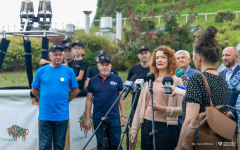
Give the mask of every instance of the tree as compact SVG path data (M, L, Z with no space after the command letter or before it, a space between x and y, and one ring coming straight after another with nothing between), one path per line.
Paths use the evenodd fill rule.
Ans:
M164 6L161 12L162 19L163 19L165 24L164 28L153 29L152 24L148 24L152 27L145 27L146 31L142 33L143 29L141 17L141 14L130 14L128 26L123 29L124 39L118 42L116 46L112 48L112 52L115 53L115 57L120 57L121 62L129 67L135 64L140 60L136 57L137 51L137 47L144 45L148 46L151 52L160 45L166 45L176 50L184 49L190 52L192 51L192 45L195 38L195 33L190 31L190 26L193 21L193 19L197 14L188 13L190 14L188 23L180 27L178 23L178 18L182 9L184 8L185 4L185 0L178 4L173 4L169 6ZM156 13L152 10L149 10L147 14L147 20L153 20ZM190 4L191 11L195 6Z

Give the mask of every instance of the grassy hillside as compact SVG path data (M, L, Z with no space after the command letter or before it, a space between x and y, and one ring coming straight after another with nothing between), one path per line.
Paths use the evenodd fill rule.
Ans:
M158 15L164 5L170 5L174 3L179 3L183 1L181 0L123 0L119 1L113 0L98 0L98 5L97 12L95 18L98 19L102 17L103 16L111 16L115 18L115 11L120 11L123 13L123 17L127 17L126 16L130 11L134 14L136 13L140 13L144 16L147 14L148 10L153 10L157 13L155 14ZM194 13L206 13L215 12L219 10L230 9L235 11L239 11L240 10L239 6L240 0L185 0L185 7L182 11L183 14L189 13L190 9L189 7L192 6L192 2L194 5Z
M197 14L195 18L194 16L190 22L190 17L187 18L189 23L191 26L194 25L201 26L200 30L205 29L209 26L216 26L220 32L217 35L217 39L219 43L221 50L228 46L236 46L240 41L240 19L229 22L219 23L215 23L215 14L207 15L207 21L205 15L200 15L200 13L215 13L221 10L225 10L240 11L240 5L240 0L123 0L119 1L113 0L98 0L98 9L95 18L99 18L103 16L111 16L115 18L115 11L121 11L123 15L123 18L132 18L124 22L123 28L130 32L123 33L122 40L125 45L128 43L124 40L138 32L131 34L135 31L138 31L138 27L143 34L146 30L144 30L145 25L144 22L151 20L150 25L154 26L149 30L150 32L157 29L164 29L161 27L165 27L165 22L168 22L169 27L175 28L174 24L178 24L176 26L182 26L186 25L186 16L180 16L178 15L191 14ZM184 43L182 47L174 45L159 42L160 44L164 44L169 46L174 49L187 49L190 53L192 50L192 41L188 42L183 42L186 36L182 36L182 40L177 41L180 43ZM130 47L121 47L121 50L127 49L127 50L131 49L131 45L137 45L142 42L151 45L150 49L156 47L159 43L153 46L150 42L154 40L154 39L144 41L139 38L136 39L132 38L133 44L129 43ZM139 26L132 26L134 20L131 16L138 16L143 17L148 16L148 19L142 19ZM178 21L171 26L169 22L172 22L173 19L165 19L170 17L164 17L170 14L176 14ZM165 32L163 38L167 38L172 36L169 36L169 32ZM163 16L160 18L153 18L150 16ZM237 14L237 18L240 18L240 12ZM198 34L191 32L195 35ZM141 14L139 15L133 15L135 14ZM161 42L161 39L157 40ZM136 25L138 24L136 20ZM187 32L182 32L183 34ZM219 63L221 64L221 59Z
M221 10L230 9L236 11L240 11L239 5L240 1L240 0L208 0L209 2L202 2L203 0L187 0L186 5L187 7L191 4L189 3L194 3L195 7L193 11L196 13L203 13L218 12L216 11ZM181 12L183 13L188 13L190 9L188 8L185 9Z

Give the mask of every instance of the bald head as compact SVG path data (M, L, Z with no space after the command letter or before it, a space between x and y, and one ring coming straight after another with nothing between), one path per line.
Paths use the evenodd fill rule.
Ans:
M233 67L237 64L238 56L238 52L236 48L234 47L227 47L223 50L222 57L223 63L228 71L230 69Z

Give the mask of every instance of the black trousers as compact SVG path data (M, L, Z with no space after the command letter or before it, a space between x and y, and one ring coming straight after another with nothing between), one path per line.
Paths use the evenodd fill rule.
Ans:
M174 150L177 145L177 125L168 125L164 122L155 122L155 130L157 130L157 133L155 134L156 144L156 150ZM151 137L150 139L150 133L152 130L152 121L144 119L144 123L142 124L141 131L141 150L153 150L153 141Z

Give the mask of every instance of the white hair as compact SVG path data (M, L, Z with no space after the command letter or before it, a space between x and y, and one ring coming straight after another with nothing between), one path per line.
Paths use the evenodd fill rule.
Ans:
M190 57L190 53L188 51L184 50L179 50L175 53L175 57L176 56L180 53L184 52L189 59Z

